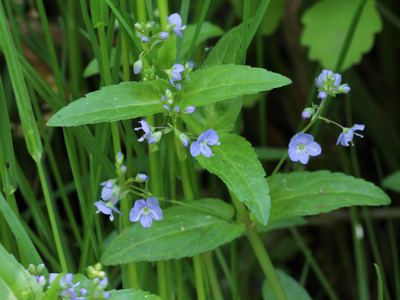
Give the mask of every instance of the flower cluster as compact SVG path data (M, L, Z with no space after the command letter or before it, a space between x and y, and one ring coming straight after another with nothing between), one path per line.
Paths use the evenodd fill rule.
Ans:
M341 84L342 77L339 73L334 73L330 70L323 70L319 76L314 80L318 89L318 96L321 100L320 105L312 105L312 107L305 108L302 114L302 118L305 119L312 117L313 120L317 116L324 104L324 100L329 95L335 97L336 94L347 93L350 91L350 87L346 84ZM300 132L293 137L289 144L289 149L288 151L290 159L295 162L299 161L304 164L308 164L309 156L318 156L321 152L321 147L314 140L314 136ZM329 123L332 123L342 128L342 132L339 136L336 145L340 144L348 147L350 142L353 146L353 140L354 135L364 137L360 134L354 132L357 130L364 130L365 125L357 124L350 128L345 127L335 122L319 116L319 118Z

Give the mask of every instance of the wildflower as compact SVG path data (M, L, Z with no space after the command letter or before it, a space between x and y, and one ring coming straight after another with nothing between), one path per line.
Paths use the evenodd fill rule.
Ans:
M61 296L64 297L68 294L71 300L83 299L85 298L81 298L77 297L75 290L75 287L79 286L81 282L77 282L74 286L72 279L73 279L73 275L72 273L68 273L64 275L63 275L59 281L59 287L62 289ZM55 273L51 273L49 279L49 281L50 287L55 279L59 274Z
M102 281L101 280L98 288L101 290L103 290L107 287L108 283L108 278L104 278Z
M166 105L163 105L164 110L168 112L170 111L170 107L169 106L165 104Z
M180 110L180 107L179 106L175 106L174 109L174 110L177 114Z
M100 183L101 186L104 186L101 193L101 197L104 201L108 201L109 200L120 193L120 187L117 185L113 184L113 180L110 180Z
M191 114L195 111L195 107L194 106L190 106L186 109L185 113L190 114Z
M105 292L103 295L103 299L110 298L111 296L112 295L108 292Z
M178 36L183 37L181 30L184 30L186 27L186 25L182 26L182 20L179 14L177 13L175 13L168 17L167 16L168 22L168 27L173 30L174 33Z
M343 128L343 132L340 134L336 145L340 144L339 143L339 142L344 146L349 146L349 141L354 147L352 140L355 134L356 135L362 137L364 137L360 134L354 132L357 130L364 130L365 126L366 125L360 124L355 124L353 127L349 128Z
M161 99L161 102L167 101L167 98L164 94Z
M148 42L148 38L147 37L143 35L141 38L142 43L147 43Z
M193 61L189 60L189 68L194 68L195 65Z
M178 81L182 80L182 76L180 73L184 71L184 66L181 64L174 64L171 69L165 71L170 79L171 84L175 86L174 83L174 81Z
M181 135L181 142L184 147L187 147L188 145L189 140L188 139L185 135Z
M127 168L125 165L121 167L121 173L125 172Z
M87 290L84 288L83 288L79 290L79 292L82 296L86 296L87 294Z
M135 181L138 182L145 182L148 178L149 177L145 174L137 174L135 178Z
M135 62L134 67L134 72L135 74L139 74L142 71L143 67L143 63L141 59L139 59L139 60Z
M46 281L44 276L42 275L40 276L35 276L35 278L42 287L46 284Z
M316 82L316 86L321 89L325 88L324 84L326 85L330 83L332 79L334 80L333 85L336 87L334 88L338 88L341 82L341 75L337 73L334 74L331 70L327 70L325 68L315 80Z
M162 219L163 217L162 211L158 203L158 199L154 197L149 197L146 201L142 199L136 201L133 207L130 212L130 222L136 222L140 220L143 227L148 228L152 225L153 219L158 221Z
M193 157L198 156L201 152L205 157L209 157L213 156L211 149L208 145L212 146L216 144L220 145L218 134L213 129L209 129L200 135L197 141L192 143L190 148L190 152Z
M314 141L314 136L300 132L290 141L289 145L289 149L288 151L290 159L295 162L299 161L303 164L307 164L310 155L315 156L319 155L322 151L320 145Z
M110 221L114 221L112 220L114 219L113 212L119 213L118 214L122 215L122 214L115 206L115 205L118 201L119 196L116 196L111 199L111 200L106 202L102 201L98 201L93 204L98 208L98 211L95 213L97 213L101 212L106 215L110 215Z
M149 140L151 137L152 133L149 126L145 120L140 120L142 121L138 121L142 126L143 127L134 128L134 130L138 130L143 129L143 130L145 133L142 137L137 140L140 142L141 142L145 139Z
M305 119L306 119L312 116L314 112L313 108L308 108L304 109L304 110L302 114L302 118Z
M344 85L340 85L337 91L340 93L347 93L352 89L346 84L342 84Z
M176 88L180 90L182 89L182 86L179 82L177 85L176 83Z

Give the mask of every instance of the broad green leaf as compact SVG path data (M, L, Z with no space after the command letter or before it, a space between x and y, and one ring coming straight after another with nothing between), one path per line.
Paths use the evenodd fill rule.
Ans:
M156 64L157 68L162 69L171 69L171 68L174 64L177 50L176 47L175 34L172 34L167 38L165 42L162 43L162 45L158 51L158 56Z
M28 300L32 299L39 300L43 298L42 288L33 276L20 264L18 262L14 257L7 252L0 243L0 258L1 264L0 273L0 277L3 281L17 298L21 300Z
M114 265L146 260L151 261L174 259L195 255L215 248L221 245L231 241L240 236L245 230L244 225L226 221L214 215L189 207L181 205L177 205L163 210L163 219L160 221L154 221L150 228L144 228L139 222L134 224L113 240L104 253L101 260L106 265Z
M13 293L2 279L0 277L0 299L7 300L18 300Z
M308 224L308 222L305 218L298 216L295 216L291 217L279 219L278 219L270 221L266 226L262 225L257 222L256 227L257 231L260 232L266 232L275 230L280 229L297 226L306 225ZM253 221L253 215L251 214L250 216Z
M398 171L396 172L391 174L384 179L382 184L384 188L392 190L398 192L400 192L400 171Z
M169 82L159 79L159 80L148 82L124 82L118 85L109 86L97 91L87 94L86 97L75 101L63 108L50 119L47 124L49 126L73 126L103 122L110 122L138 117L158 113L163 111L161 102L161 98L167 88L172 88Z
M347 32L350 27L358 6L361 0L325 0L317 2L305 12L302 18L302 22L304 26L301 42L304 46L309 47L309 58L320 62L323 68L332 69L336 67L342 49L345 41ZM382 30L382 21L376 9L374 0L367 0L361 15L341 70L334 70L341 72L360 62L363 54L370 51L374 43L374 35Z
M214 156L207 158L200 154L196 158L202 167L221 178L228 187L237 197L241 201L251 210L260 222L264 225L268 224L269 213L271 206L268 184L265 177L265 172L250 143L242 137L232 134L223 133L219 135L220 146L215 145L211 147Z
M331 211L342 207L346 207L356 205L367 205L374 206L391 204L390 198L379 188L370 182L340 173L331 173L328 171L318 171L316 172L293 172L289 174L278 174L274 176L270 183L271 195L271 220L290 217L291 216L300 216L313 215Z
M220 27L206 21L207 22L203 22L202 27L201 27L198 39L196 41L196 46L199 45L207 40L207 39L221 36L225 33L224 32ZM183 40L181 52L181 57L185 57L189 50L197 25L198 24L189 24L183 33Z
M226 64L238 63L239 55L239 48L241 40L241 25L233 28L229 31L221 38L202 64L201 69L209 68L209 67Z
M113 300L162 300L159 296L152 294L149 293L151 292L147 292L139 290L129 289L125 289L127 290L110 291L110 292L112 296L108 299Z
M209 198L205 198L200 201L190 201L189 203L192 205L209 210L211 212L212 212L223 219L227 220L232 219L235 213L235 211L233 207L229 204L219 199Z
M247 94L254 94L262 91L266 91L287 85L291 83L290 79L278 74L259 68L252 68L248 66L232 65L221 65L195 71L191 75L191 79L188 84L182 87L182 98L179 103L181 107L186 107L190 105L197 107Z
M284 272L278 269L276 271L279 280L287 297L287 300L310 300L312 299L309 295L307 291L295 280ZM264 300L276 300L276 298L272 288L268 281L269 280L265 280L263 284L262 293Z
M242 104L241 100L241 96L235 98L231 99L227 99L222 101L211 104L205 105L196 109L195 113L189 116L192 120L192 122L195 122L197 127L201 128L201 133L211 128L219 132L230 132L233 128L236 120L241 110Z
M255 106L255 104L259 102L263 99L264 95L263 95L259 93L259 94L244 95L242 99L243 105L243 107L247 108L251 108Z

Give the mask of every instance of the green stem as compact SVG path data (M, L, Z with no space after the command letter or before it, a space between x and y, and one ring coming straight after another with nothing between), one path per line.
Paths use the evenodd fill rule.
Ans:
M50 221L53 233L60 262L62 270L62 272L67 273L68 271L66 261L63 250L60 237L59 232L52 205L48 188L43 169L43 167L40 161L36 161L36 162L41 183L48 212L49 213Z
M256 256L265 275L270 284L275 295L277 300L287 300L286 295L278 278L272 263L268 254L258 233L257 232L253 222L251 221L248 213L246 208L233 193L229 193L231 194L232 201L236 209L239 220L243 222L246 226L246 235L251 245Z
M202 254L205 262L207 272L214 300L224 300L223 295L219 284L219 280L216 272L213 260L213 253L212 251L208 251Z
M237 240L233 240L231 243L231 266L232 282L232 286L231 284L232 290L232 300L237 300L239 299L238 282L238 271L237 252Z
M248 24L249 16L250 4L250 0L245 0L244 5L243 15L242 38L241 52L240 59L241 64L244 65L246 61L247 43Z
M329 283L329 282L320 268L314 258L307 246L301 237L299 233L295 227L288 228L295 239L299 247L303 253L303 254L309 262L313 270L320 281L326 292L331 300L339 300L339 299Z
M176 260L175 261L176 274L177 288L177 299L179 300L183 300L185 299L184 294L184 285L182 267L182 261L179 259L178 259Z

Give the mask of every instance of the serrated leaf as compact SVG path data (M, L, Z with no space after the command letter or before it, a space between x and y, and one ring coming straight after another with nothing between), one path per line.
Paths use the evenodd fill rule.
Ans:
M252 68L248 66L232 65L221 65L195 71L191 74L189 84L182 86L182 98L179 103L180 106L185 107L192 105L197 107L247 94L254 94L262 91L266 91L287 85L291 83L290 79L278 74L259 68Z
M312 299L309 295L307 291L295 280L284 272L278 269L276 271L279 280L285 293L288 300L310 300ZM276 298L272 288L268 281L269 280L265 280L263 284L262 293L264 300L276 300Z
M42 288L33 276L27 271L26 271L22 265L18 263L14 256L9 254L0 243L0 258L1 264L0 273L0 277L3 281L17 298L21 300L27 300L32 299L39 300L43 298Z
M271 206L268 183L265 178L265 172L250 143L242 137L232 134L223 133L219 135L220 146L215 145L211 147L214 156L208 158L201 155L196 157L202 167L221 178L228 187L237 197L241 201L251 210L260 222L264 225L268 224L269 213Z
M159 296L152 294L149 292L131 289L125 289L127 290L110 291L111 295L110 300L162 300Z
M318 60L325 69L332 69L336 67L342 49L349 29L354 16L361 0L324 0L316 3L305 12L302 18L302 22L304 26L303 34L301 38L301 42L304 46L309 47L309 56L310 60ZM363 54L371 50L374 42L374 35L382 30L382 21L376 9L374 0L367 0L362 12L341 70L334 70L341 72L360 62Z
M319 171L315 172L293 172L289 174L276 174L270 183L271 194L271 220L275 220L292 216L300 216L313 215L331 211L343 207L358 205L369 205L373 206L390 204L390 199L381 189L370 182L340 173L331 173L328 171Z
M202 25L199 35L198 39L196 41L196 46L206 41L207 39L221 36L225 33L224 32L220 27L209 22L205 21ZM188 52L190 48L191 44L197 25L198 24L191 24L186 27L183 38L181 53L181 57L185 57Z
M393 173L385 178L382 183L382 186L387 189L394 190L392 191L400 192L400 171L396 171L398 172Z
M169 82L159 79L159 80L148 82L124 82L118 85L109 86L97 91L87 94L86 97L75 101L63 108L50 119L47 124L49 126L76 126L84 124L90 124L102 122L110 122L134 118L162 112L163 110L161 102L161 98L167 88L172 88Z
M151 261L174 259L195 255L213 249L238 237L245 231L244 224L239 224L227 221L215 216L193 208L178 205L173 207L163 210L163 219L160 221L155 221L150 228L144 228L139 222L134 224L113 240L106 250L101 259L102 263L106 265L114 265L146 260ZM196 200L188 203L198 202L203 200Z

